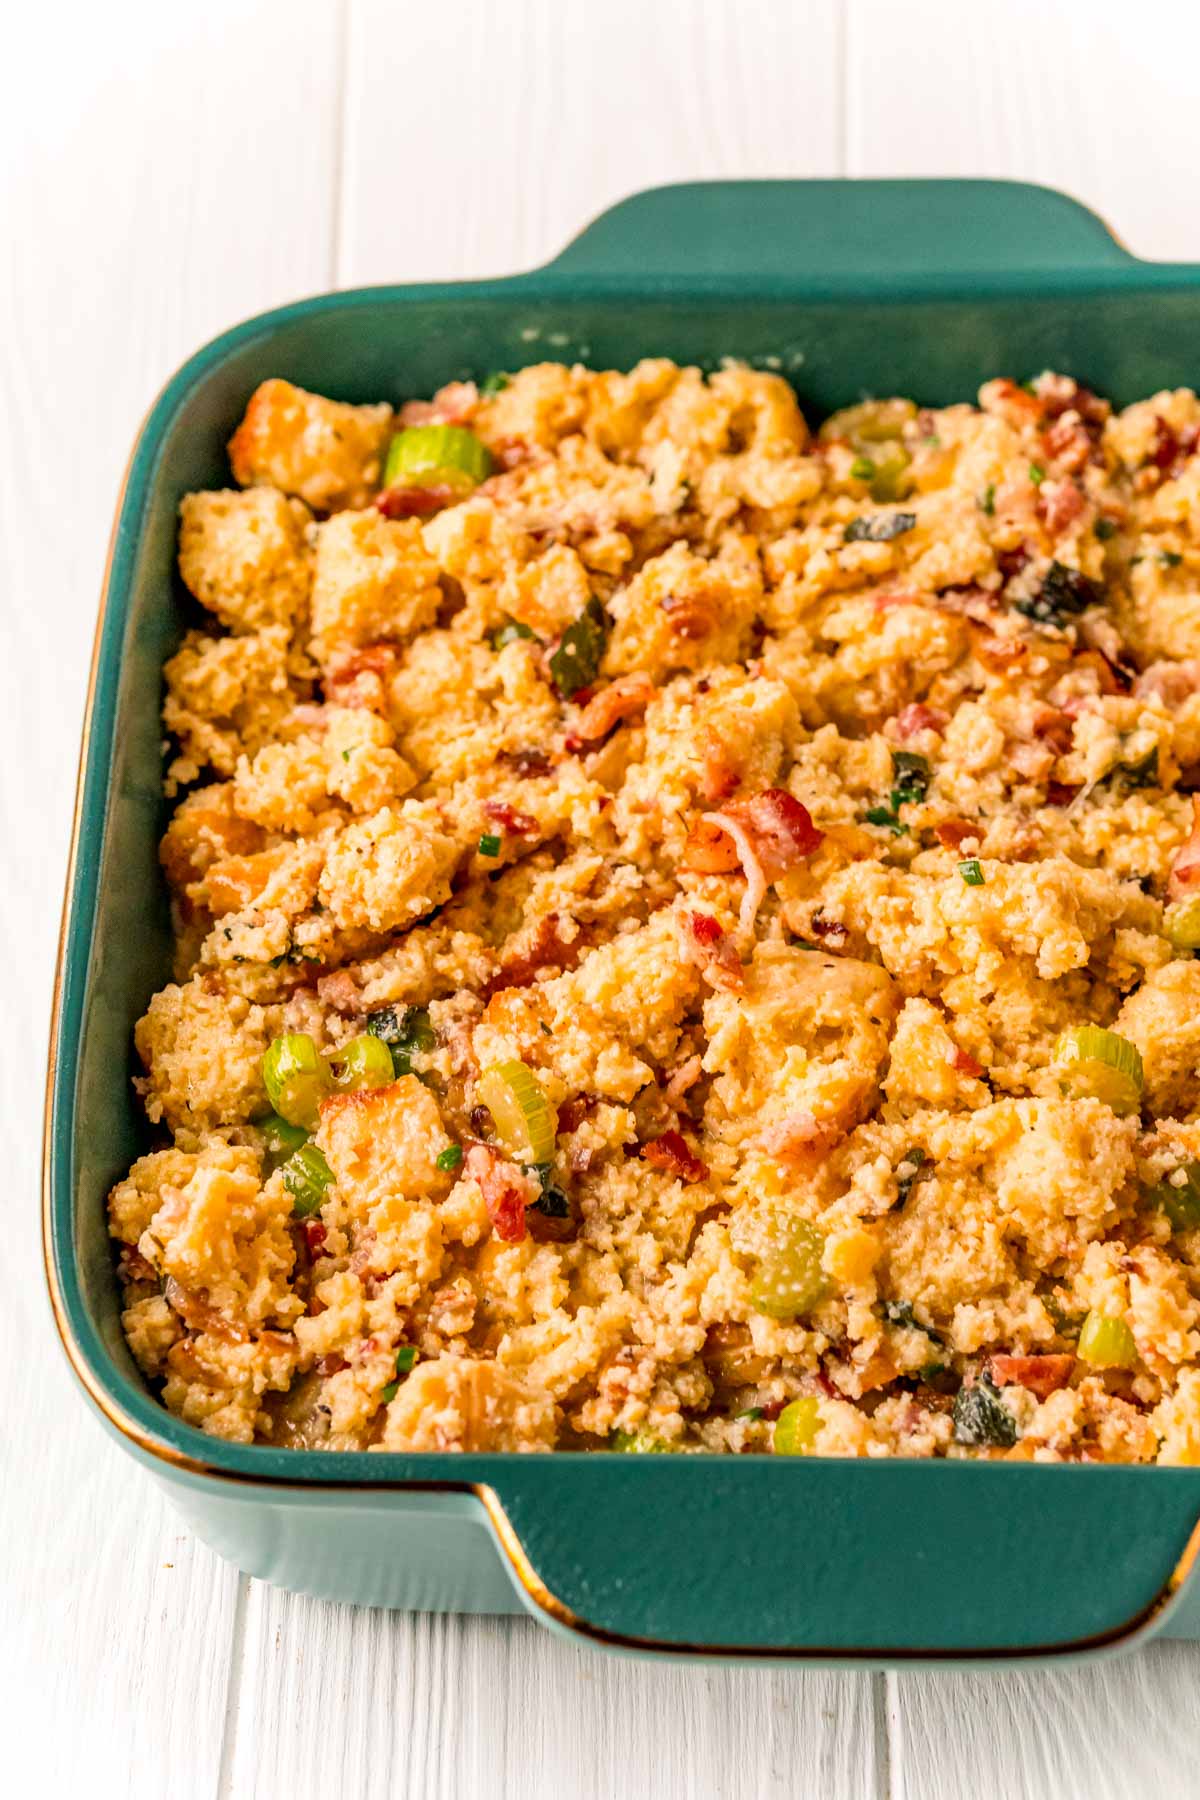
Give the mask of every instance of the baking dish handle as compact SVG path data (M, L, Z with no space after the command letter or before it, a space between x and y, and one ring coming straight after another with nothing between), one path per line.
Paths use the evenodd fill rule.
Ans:
M735 276L743 281L808 274L840 281L919 274L980 275L1006 271L1063 270L1122 265L1133 260L1095 213L1063 193L1038 185L990 179L869 180L714 181L663 186L640 192L602 212L549 266L557 273L678 277Z
M1200 1515L1200 1470L972 1462L565 1454L496 1459L494 1480L478 1488L532 1611L567 1629L614 1646L713 1655L787 1655L838 1660L981 1659L1045 1656L1114 1647L1156 1627L1187 1570Z

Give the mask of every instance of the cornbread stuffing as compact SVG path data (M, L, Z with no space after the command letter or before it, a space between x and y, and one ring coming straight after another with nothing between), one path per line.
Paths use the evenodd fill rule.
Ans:
M1200 1463L1200 804L1200 401L1184 389L1120 411L1063 375L986 382L974 406L868 399L810 430L786 381L733 363L710 375L655 359L626 374L543 364L393 408L336 403L272 379L257 390L229 448L235 487L183 500L178 567L199 608L166 672L167 792L176 804L161 850L176 919L176 970L137 1026L138 1090L159 1137L110 1197L130 1349L172 1413L223 1439L325 1449L705 1451Z

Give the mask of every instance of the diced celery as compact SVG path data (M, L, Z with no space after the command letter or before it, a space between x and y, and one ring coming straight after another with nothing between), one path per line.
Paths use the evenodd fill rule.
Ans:
M803 1396L785 1406L775 1422L773 1437L774 1454L789 1455L805 1455L811 1451L822 1428L818 1400L813 1396Z

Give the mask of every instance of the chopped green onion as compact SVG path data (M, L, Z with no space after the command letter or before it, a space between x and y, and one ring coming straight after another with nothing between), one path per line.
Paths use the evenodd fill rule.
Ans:
M307 1218L320 1208L326 1188L333 1182L333 1174L322 1152L315 1144L307 1143L298 1150L283 1167L283 1185L293 1198L293 1216L299 1219Z
M962 880L969 886L977 886L984 885L985 878L979 859L971 858L959 862L957 866Z
M1176 904L1168 908L1164 918L1164 930L1168 939L1175 948L1183 950L1200 950L1200 898L1194 898Z
M906 1301L889 1301L884 1303L883 1314L888 1323L900 1328L919 1331L927 1337L931 1344L939 1345L943 1342L938 1334L928 1327L924 1326L916 1317L912 1302Z
M317 1123L319 1103L329 1090L330 1083L329 1072L310 1034L284 1034L274 1039L262 1060L262 1073L268 1096L275 1111L290 1125L313 1129Z
M773 1453L783 1455L806 1455L812 1449L824 1423L820 1417L818 1400L810 1394L793 1401L783 1408L775 1423L773 1438Z
M1059 1335L1071 1340L1077 1339L1083 1320L1083 1315L1070 1312L1053 1292L1040 1297L1043 1307Z
M488 833L480 836L478 843L478 850L480 855L491 858L499 857L501 846L501 837L497 834Z
M400 1375L407 1375L412 1370L419 1358L420 1353L418 1348L413 1345L403 1345L397 1350L395 1364L397 1371Z
M744 1409L733 1415L735 1420L759 1421L764 1417L764 1408L752 1406Z
M1046 477L1046 471L1044 467L1037 463L1031 463L1028 470L1029 480L1036 486L1040 486Z
M1193 1230L1200 1226L1200 1162L1191 1159L1169 1173L1149 1190L1148 1198L1165 1212L1174 1231Z
M1160 563L1164 566L1169 567L1177 567L1181 564L1183 559L1181 553L1170 551L1161 551L1159 554Z
M608 1440L608 1448L614 1452L638 1454L668 1453L670 1447L660 1439L645 1431L633 1432L622 1430L615 1430Z
M978 503L985 516L994 516L995 510L995 495L996 489L994 483L988 483L983 492Z
M1157 743L1140 758L1130 761L1120 761L1107 771L1102 780L1116 792L1124 794L1140 789L1159 785L1159 753Z
M1088 1313L1080 1332L1077 1349L1080 1359L1095 1368L1131 1368L1137 1365L1138 1355L1135 1340L1129 1327L1121 1317L1107 1315L1094 1309Z
M538 1164L550 1162L554 1154L557 1126L556 1114L536 1076L523 1062L513 1059L492 1066L482 1074L477 1085L479 1098L491 1114L499 1137L504 1146L522 1162Z
M893 750L891 756L895 785L891 797L893 808L909 803L919 803L925 799L932 777L928 760L924 755L913 752Z
M865 816L866 821L874 825L888 828L895 837L908 833L908 826L899 820L895 808L882 805L877 805L867 809Z
M415 1055L431 1051L437 1043L428 1012L420 1007L388 1006L373 1011L367 1018L368 1033L381 1039L391 1051L394 1074L398 1077L412 1072L412 1060Z
M368 1032L353 1037L330 1054L327 1060L334 1087L340 1092L356 1091L390 1084L396 1078L392 1055L387 1045L375 1034Z
M514 641L534 639L535 635L531 628L521 621L508 617L505 621L491 636L489 641L492 649L498 651Z
M973 1446L1011 1447L1016 1443L1018 1434L1015 1418L1001 1399L997 1389L989 1377L983 1373L972 1387L962 1387L955 1399L953 1410L954 1441L960 1445Z
M1096 521L1094 527L1095 536L1102 541L1107 541L1115 536L1118 528L1115 521L1105 516L1101 516Z
M343 749L341 752L341 757L344 763L349 763L350 759L350 753L349 749Z
M899 443L892 443L875 459L874 472L870 480L870 492L873 500L881 504L892 503L904 497L910 486L908 471L911 461L909 454Z
M277 1113L270 1113L266 1118L255 1121L256 1128L263 1134L270 1168L272 1172L307 1142L309 1134L305 1128L290 1123Z
M1135 1045L1117 1033L1093 1026L1080 1026L1064 1032L1057 1041L1054 1051L1062 1092L1077 1098L1095 1098L1107 1104L1119 1115L1130 1115L1138 1110L1144 1085L1144 1074L1141 1056Z
M443 425L409 427L393 436L387 453L383 483L385 489L400 486L407 487L448 486L465 494L489 476L493 467L490 453L474 432L462 427Z
M509 375L501 370L489 373L480 385L479 390L481 397L492 397L508 388L511 384Z
M560 694L567 699L595 680L603 657L607 632L607 620L598 600L591 595L584 610L573 623L566 628L549 662L550 674Z
M750 1298L755 1310L775 1319L790 1319L809 1311L824 1297L828 1285L822 1266L825 1235L808 1221L781 1211L773 1211L769 1221L767 1246L759 1256L757 1270L750 1288Z
M442 1171L451 1171L460 1166L463 1160L463 1151L461 1145L455 1144L439 1153L436 1159L436 1167Z
M398 1391L400 1384L398 1380L393 1380L385 1385L381 1392L381 1398L384 1403L390 1403L395 1397Z
M870 458L859 455L852 461L850 469L851 478L860 482L870 482L876 473L876 465Z
M913 529L917 521L915 512L897 512L871 517L861 516L851 520L845 528L843 536L846 543L865 542L879 543L891 541Z

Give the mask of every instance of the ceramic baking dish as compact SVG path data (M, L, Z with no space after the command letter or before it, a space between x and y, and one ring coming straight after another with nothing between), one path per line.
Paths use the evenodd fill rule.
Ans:
M360 290L318 297L259 316L202 348L167 385L139 435L120 499L96 638L51 1036L45 1155L46 1264L57 1324L71 1364L111 1434L164 1486L197 1533L253 1575L326 1597L396 1607L474 1611L519 1610L613 1646L680 1654L859 1661L986 1660L1099 1652L1157 1631L1200 1636L1200 1589L1187 1581L1200 1511L1200 1470L785 1458L333 1454L226 1445L172 1419L146 1389L122 1341L104 1196L147 1139L130 1087L132 1025L169 969L168 911L158 869L161 667L180 635L185 604L173 570L177 503L184 491L228 482L224 446L257 382L274 374L351 402L427 394L449 379L548 358L624 368L646 354L709 365L730 354L785 373L811 419L868 394L900 392L932 405L970 397L987 376L1059 368L1124 403L1166 385L1200 382L1200 268L1137 263L1084 208L1050 190L993 182L753 182L670 187L638 195L600 217L550 266L509 280Z

